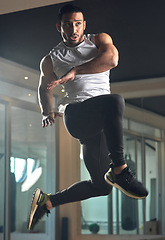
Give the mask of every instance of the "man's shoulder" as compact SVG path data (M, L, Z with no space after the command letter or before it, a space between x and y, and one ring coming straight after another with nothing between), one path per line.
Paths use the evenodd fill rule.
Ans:
M84 39L89 39L87 40L93 41L95 38L96 34L92 33L93 34L89 33L84 35Z
M110 39L110 37L107 33L102 32L100 33L85 34L84 36L84 39L88 41L90 41L95 44L96 44L98 40L103 39Z
M64 46L63 42L58 43L55 47L54 47L51 49L50 54L64 48Z

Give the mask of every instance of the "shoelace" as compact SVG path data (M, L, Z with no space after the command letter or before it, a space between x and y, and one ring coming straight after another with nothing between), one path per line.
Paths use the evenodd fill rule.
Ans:
M44 202L45 198L45 197L42 191L41 190L39 197L37 201L38 206L39 205L43 202ZM45 203L42 207L46 212L47 218L48 216L49 213L50 215L50 210L47 209L46 205Z
M130 183L134 178L134 174L133 173L130 169L131 168L127 167L123 170L122 175L126 180L126 181Z
M50 212L46 207L46 203L45 205L41 207L40 205L39 208L39 215L37 221L38 223L38 220L42 218L44 214L46 214L48 218L48 214L50 214Z

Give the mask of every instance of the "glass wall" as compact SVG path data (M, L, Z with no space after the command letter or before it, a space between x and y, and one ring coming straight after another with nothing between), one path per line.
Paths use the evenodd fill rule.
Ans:
M4 208L5 190L5 180L4 182L5 176L5 106L4 104L0 102L0 193L1 197L0 204L0 240L3 240L4 238Z
M158 129L153 129L151 126L146 129L148 137L149 134L153 136L152 140L145 137L141 137L136 135L125 133L124 137L125 157L127 163L139 181L143 182L150 194L145 200L138 200L128 197L114 187L111 195L104 197L92 198L88 200L82 201L81 205L82 213L82 234L91 234L95 233L102 234L117 234L121 235L138 234L150 234L151 224L157 226L159 218L158 212L159 212L158 200L159 196L158 191L158 184L160 180L160 176L158 172L159 160L159 149L160 142L154 140L153 132L156 133L156 137L160 136L162 132ZM81 156L81 178L84 180L89 178L89 177ZM140 126L140 130L145 127L141 125L136 126L136 122L131 122L131 128L134 124L134 131L135 133L135 128ZM156 226L155 228L154 234L158 234ZM127 125L127 120L125 120L125 125ZM149 132L149 128L152 130Z
M159 166L158 155L159 144L157 142L149 140L145 140L145 149L146 167L145 171L146 181L146 185L150 193L148 197L146 199L146 210L145 215L146 213L145 233L150 234L151 232L151 227L152 229L152 234L157 234L158 232L158 226L157 226L159 219L159 203L158 205L159 199L159 194L160 196L159 189L160 191L159 184L160 186L159 180L161 177L158 166Z
M55 193L55 164L56 160L55 156L56 151L55 146L55 125L43 129L41 125L41 114L40 114L37 102L36 93L24 89L24 92L29 92L29 96L25 97L21 104L9 97L9 91L8 94L8 101L3 104L0 103L0 178L0 190L1 194L0 209L0 240L19 240L26 239L55 240L55 210L52 211L48 218L45 216L36 226L32 232L28 232L27 228L27 224L33 193L36 187L40 188L45 192L50 192ZM9 144L7 150L5 147L6 137L11 138L7 140L11 143L11 149ZM10 181L5 187L5 175L9 175ZM9 161L5 157L6 155L5 150L12 154L9 157ZM17 87L13 85L12 92L17 91ZM6 133L6 128L8 128L9 133L7 137ZM8 200L10 207L6 209ZM10 160L10 170L7 166ZM14 96L20 97L18 93ZM6 126L6 121L10 126ZM35 96L33 99L28 97ZM8 105L12 106L6 108ZM9 194L6 193L10 190Z
M29 210L33 193L33 192L37 186L46 192L51 189L47 189L47 181L49 177L49 171L47 161L55 162L54 154L54 150L51 154L47 152L50 150L50 146L54 143L54 139L51 133L54 128L54 126L50 129L48 128L42 129L41 124L41 118L39 113L15 107L12 107L12 114L11 149L11 158L10 162L12 181L12 197L11 216L12 230L18 232L23 233L27 232L27 217L29 213ZM34 231L40 233L46 233L46 217L44 217L35 227Z

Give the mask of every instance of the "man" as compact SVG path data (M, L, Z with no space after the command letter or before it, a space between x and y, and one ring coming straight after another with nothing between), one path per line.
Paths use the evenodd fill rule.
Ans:
M57 45L41 62L41 74L39 86L39 99L42 116L42 126L46 127L53 124L57 116L61 116L61 112L64 113L64 119L67 130L70 134L81 142L83 149L83 156L85 164L91 176L91 180L79 182L62 191L58 192L55 195L43 193L38 187L35 191L33 198L28 226L29 230L33 228L40 218L52 208L66 203L84 200L93 197L101 196L110 194L113 186L117 187L127 195L134 198L145 198L148 194L146 189L136 180L125 162L123 154L123 130L122 123L124 108L124 103L123 98L115 94L110 94L109 81L109 71L118 65L118 52L112 41L111 37L105 33L84 35L84 31L86 27L86 22L84 19L82 9L69 3L60 9L58 19L56 26L62 37L62 42ZM53 88L60 84L63 85L66 95L59 104L59 112L53 111ZM110 162L110 170L108 171Z

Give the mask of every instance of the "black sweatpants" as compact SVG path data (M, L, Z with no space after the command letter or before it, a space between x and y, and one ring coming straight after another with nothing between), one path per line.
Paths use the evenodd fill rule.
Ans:
M64 117L65 125L69 133L75 138L79 139L83 148L83 156L86 167L89 172L91 180L78 182L64 190L52 195L50 199L53 207L66 203L79 201L93 197L108 195L113 188L104 181L104 174L108 171L110 162L112 161L115 167L120 166L125 164L123 153L123 123L124 101L122 97L116 94L109 94L107 95L103 95L91 98L82 102L70 104L66 107Z

